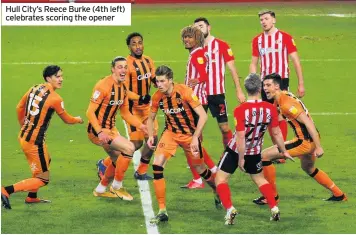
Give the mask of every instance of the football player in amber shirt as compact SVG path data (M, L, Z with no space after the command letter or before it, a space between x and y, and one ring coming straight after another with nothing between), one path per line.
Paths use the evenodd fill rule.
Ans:
M325 200L330 201L343 201L348 200L346 196L329 177L325 172L320 169L315 167L315 163L316 159L322 157L324 153L324 151L321 145L319 134L311 117L306 107L303 102L291 93L286 91L281 91L280 86L282 78L279 74L273 73L266 76L263 81L263 87L268 99L274 99L274 104L279 111L281 120L282 118L287 120L290 126L294 131L295 137L291 140L284 143L287 150L292 157L300 157L301 167L304 171L321 185L332 192L332 196ZM263 171L266 178L273 186L275 195L278 198L275 181L275 168L271 161L280 155L280 150L275 145L266 149L262 152L263 166ZM267 202L263 196L254 200L256 204L262 205Z
M130 91L129 96L129 111L141 121L141 122L146 123L149 115L150 88L155 81L155 68L153 60L148 56L143 54L144 50L144 43L143 36L139 33L135 32L128 35L126 39L126 43L131 54L126 57L128 65L128 70L125 82L126 88ZM140 180L152 180L151 176L147 175L147 171L150 160L152 156L153 152L146 144L143 147L144 141L147 141L148 136L134 126L130 125L126 122L127 129L129 134L130 140L134 145L136 150L140 149L142 146L140 163L137 170L134 174L134 178ZM108 156L106 159L97 161L99 177L102 176L106 168L112 162ZM155 120L155 140L157 141L158 120Z
M56 65L50 65L45 68L43 72L43 76L45 83L31 87L21 99L17 106L17 116L21 129L18 137L20 144L29 164L32 174L32 178L26 179L12 185L1 188L1 195L3 207L7 209L12 209L9 200L9 196L13 193L21 191L29 191L28 195L24 203L32 203L51 202L48 200L43 200L37 197L37 193L40 187L47 185L49 182L49 173L51 158L48 152L45 140L46 132L54 112L56 112L63 121L67 124L84 123L81 117L74 117L67 113L64 108L63 98L55 91L62 88L63 78L63 73L61 68Z
M92 143L103 147L106 152L110 157L113 163L106 168L104 175L99 184L94 191L94 196L119 197L124 200L133 200L133 198L123 186L124 175L132 159L133 154L135 150L133 143L121 136L115 126L116 116L118 110L120 110L120 114L125 121L139 129L147 133L147 128L139 119L135 117L129 112L128 93L127 89L124 83L127 70L127 60L123 57L119 56L114 59L111 64L111 68L112 74L102 79L95 85L89 106L86 114L89 120L87 131L88 136ZM112 177L114 179L110 188L110 192L105 191Z
M149 135L148 144L151 148L155 147L154 140L154 121L159 108L165 113L166 125L165 130L161 136L154 153L153 171L154 177L153 183L159 207L159 211L155 218L152 218L151 223L158 223L168 221L168 216L166 208L166 182L163 175L164 167L168 161L175 153L178 146L182 147L187 158L191 159L192 165L200 175L214 190L216 204L220 205L221 203L216 193L216 189L214 181L214 176L210 170L205 166L203 156L203 148L199 139L201 135L204 126L207 120L207 115L202 106L198 98L189 87L181 84L173 84L173 71L168 67L163 65L158 67L156 71L156 79L158 90L152 97L151 106L151 112L147 123Z

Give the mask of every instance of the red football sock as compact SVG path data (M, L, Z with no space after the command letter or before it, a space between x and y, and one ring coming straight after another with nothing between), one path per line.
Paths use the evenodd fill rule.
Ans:
M270 164L266 166L263 166L263 171L265 179L270 183L273 191L274 196L277 196L276 179L276 170L274 165L270 162L269 162Z
M277 205L273 192L273 188L272 188L271 184L267 183L259 187L259 189L262 194L267 200L267 202L270 208L272 208Z
M222 183L218 185L217 186L217 192L223 205L225 209L228 209L232 207L231 194L230 189L227 183Z
M110 180L114 177L115 171L115 166L114 168L113 164L109 164L106 169L104 175L105 177L102 178L101 183L102 185L106 186L108 185Z
M202 147L203 156L205 164L207 165L209 169L213 169L211 168L215 167L215 163L214 163L204 147Z
M192 164L192 162L190 158L187 158L187 162L189 166L193 176L193 179L197 180L201 178L198 172L197 172Z

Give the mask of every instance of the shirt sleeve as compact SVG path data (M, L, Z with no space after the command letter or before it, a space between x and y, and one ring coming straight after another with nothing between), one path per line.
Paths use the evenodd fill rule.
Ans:
M259 57L258 43L257 38L256 36L252 41L252 56Z
M192 62L194 66L197 70L199 74L199 77L197 78L199 81L200 82L204 82L208 81L208 75L206 71L207 63L208 62L207 59L203 53L196 56L192 56L191 61ZM187 78L190 79L192 78Z
M222 42L220 43L221 45L221 49L224 59L225 63L231 61L235 59L231 48L230 47L226 42Z
M159 105L158 94L156 93L152 96L150 104L151 112L156 113L157 113Z
M297 119L297 118L304 110L302 106L297 101L290 97L287 97L286 99L280 107L282 114L288 118L289 119Z
M185 95L185 97L184 97L186 101L193 109L200 105L201 105L201 104L198 97L196 96L191 88L187 87L186 88L184 93Z
M296 45L294 40L289 34L286 38L286 45L288 54L290 54L297 51Z
M64 102L62 98L60 96L56 97L53 101L53 102L52 106L58 115L60 115L65 112L64 106Z
M104 99L105 99L106 93L103 88L103 87L99 85L101 84L98 84L94 87L92 95L90 100L92 100L90 101L98 104L101 104Z
M237 130L235 131L245 131L245 115L244 115L241 107L237 107L234 112L234 117L236 125L235 129Z

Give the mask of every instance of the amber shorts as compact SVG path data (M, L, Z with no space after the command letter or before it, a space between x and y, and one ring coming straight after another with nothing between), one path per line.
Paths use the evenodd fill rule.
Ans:
M156 149L154 155L155 156L163 155L164 156L168 159L172 156L174 156L178 147L182 147L186 156L186 157L191 159L193 165L199 165L204 163L202 152L202 147L200 143L200 152L198 156L193 155L190 148L190 144L192 140L192 136L191 135L176 133L173 132L168 130L165 130L162 134L160 139L156 147Z
M106 150L108 151L110 149L110 145L108 144L104 144L99 140L98 136L95 136L94 133L90 132L89 134L88 132L88 137L91 142L99 146L101 146ZM118 136L120 136L120 134L118 130L117 130L115 126L114 128L110 129L102 129L102 131L106 133L110 136L112 140L116 138Z
M139 108L133 107L129 111L136 117L144 124L146 125L147 124L147 120L149 116L150 112L150 106L148 105L141 105ZM131 140L143 140L146 138L148 138L148 136L144 134L145 133L135 127L130 125L126 122L125 122L127 126L130 139ZM156 119L154 122L154 135L157 136L158 127L158 123L157 118Z
M22 149L26 157L32 173L33 177L37 176L36 175L50 170L50 162L51 160L45 143L43 143L39 145L35 145L34 143L30 143L19 137L19 141Z
M293 157L303 157L301 156L312 154L315 149L315 145L314 142L306 140L295 138L293 139L285 142L285 146L289 154Z

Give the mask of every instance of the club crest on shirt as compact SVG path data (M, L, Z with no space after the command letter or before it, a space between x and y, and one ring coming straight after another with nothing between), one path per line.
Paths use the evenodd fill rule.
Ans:
M289 112L293 114L294 115L298 113L297 107L296 109L293 105L289 110Z
M198 57L197 60L199 64L203 64L204 62L204 61L203 57Z
M278 44L282 43L282 40L280 39L275 42Z
M228 50L228 54L231 56L233 56L233 53L230 47Z
M95 90L95 93L94 91L92 98L94 99L92 100L97 100L99 97L101 93L99 92L101 91Z
M182 104L182 99L181 98L177 98L176 100L177 104Z

